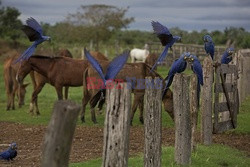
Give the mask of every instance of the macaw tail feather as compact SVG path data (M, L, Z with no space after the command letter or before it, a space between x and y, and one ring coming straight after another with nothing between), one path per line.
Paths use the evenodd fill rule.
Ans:
M90 101L90 107L93 108L96 106L99 101L103 100L103 98L105 98L106 91L103 89L101 90L99 90L93 97Z
M172 83L173 79L173 76L169 77L168 75L165 80L166 84L163 90L162 96L162 100L165 95L167 91Z
M200 103L200 85L198 81L197 86L197 105L199 109Z
M165 58L167 55L169 46L167 45L166 45L163 51L153 66L150 72L151 72L156 68L157 64L162 62Z

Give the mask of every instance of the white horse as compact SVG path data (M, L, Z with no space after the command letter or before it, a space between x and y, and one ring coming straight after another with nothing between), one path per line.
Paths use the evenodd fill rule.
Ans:
M146 62L145 61L149 54L148 47L147 43L146 45L145 43L145 49L141 49L135 48L130 51L131 62L133 63L137 60L138 61Z

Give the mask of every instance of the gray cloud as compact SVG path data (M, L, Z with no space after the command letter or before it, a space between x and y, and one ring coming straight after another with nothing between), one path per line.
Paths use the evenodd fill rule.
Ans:
M150 24L151 20L156 20L169 27L169 28L178 26L179 28L187 30L200 30L204 29L213 30L217 29L222 30L229 26L242 27L249 31L250 27L249 23L250 17L250 0L211 0L207 1L195 0L181 0L177 1L165 0L113 0L76 0L72 1L66 0L45 0L41 1L27 0L2 0L4 6L13 6L19 9L22 14L20 18L23 22L24 21L31 16L42 22L46 22L53 24L64 20L67 14L76 12L81 5L102 4L112 5L125 8L128 6L130 7L126 16L135 18L135 22L130 25L128 29L136 29L152 31L152 28Z

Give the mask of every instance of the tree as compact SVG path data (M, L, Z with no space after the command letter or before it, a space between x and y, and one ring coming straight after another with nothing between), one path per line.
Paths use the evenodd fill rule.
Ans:
M18 18L18 17L21 13L16 8L12 7L1 7L0 10L0 36L3 37L8 37L12 39L13 40L15 40L20 36L21 32L20 30L22 23ZM0 4L1 6L1 1Z
M83 6L83 4L78 12L74 14L69 14L66 18L66 22L67 22L76 26L81 26L82 24L85 28L85 32L87 30L91 31L89 33L85 33L88 35L87 39L91 39L96 45L96 50L98 50L99 44L100 41L104 41L109 39L111 37L112 33L123 28L127 28L127 27L130 23L134 21L134 17L126 18L125 15L128 10L128 8L125 9L107 5L101 5L95 4L97 5L91 5Z

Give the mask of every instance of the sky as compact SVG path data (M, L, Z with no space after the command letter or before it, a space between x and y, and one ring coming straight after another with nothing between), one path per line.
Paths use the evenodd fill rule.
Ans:
M130 30L139 30L152 31L151 20L158 21L169 28L178 27L181 29L189 31L195 30L199 31L203 29L206 29L210 31L217 30L223 30L227 27L243 27L245 30L250 31L250 0L2 0L2 5L16 7L21 13L20 19L24 22L28 17L32 17L41 22L49 23L53 25L57 22L64 21L66 16L70 13L72 14L77 12L81 5L103 4L115 6L121 8L129 8L125 16L135 18L135 22L131 23L128 28Z

